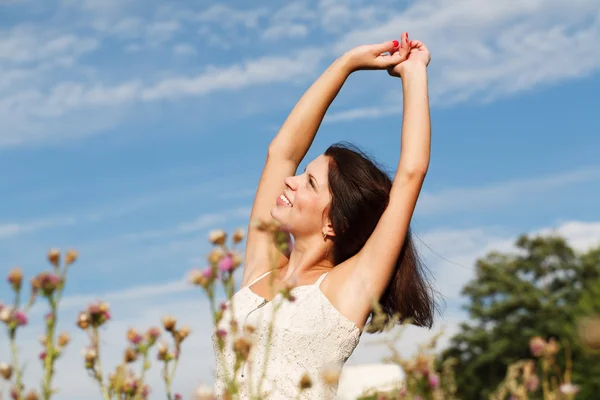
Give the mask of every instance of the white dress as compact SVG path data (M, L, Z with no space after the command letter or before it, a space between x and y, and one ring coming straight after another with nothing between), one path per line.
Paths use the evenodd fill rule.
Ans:
M267 273L239 290L232 298L235 318L242 333L245 325L252 325L257 330L249 337L253 340L249 359L239 369L237 375L240 399L248 399L257 394L258 383L267 358L266 374L261 389L267 399L330 399L334 397L338 386L322 384L319 373L330 366L341 368L350 356L359 342L361 331L354 323L342 315L329 301L320 289L320 285L327 274L323 274L314 284L295 287L291 292L295 299L291 303L278 294L270 302L252 292L249 287L269 273ZM233 348L234 337L229 333L224 338L225 343L223 352L219 352L216 330L212 336L217 362L215 391L219 396L225 387L225 374L233 372L236 358ZM302 392L302 396L298 398L300 378L306 373L312 379L312 387ZM273 318L273 310L278 303L280 306L275 315L269 353L265 352L268 336L268 327ZM231 305L228 301L228 306L219 328L229 332L229 322L231 318Z

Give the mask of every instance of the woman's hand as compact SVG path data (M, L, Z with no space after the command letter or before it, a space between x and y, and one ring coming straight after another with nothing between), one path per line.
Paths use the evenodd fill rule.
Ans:
M379 44L363 45L357 47L351 50L344 55L351 71L364 70L368 70L387 69L395 66L405 61L410 50L407 40L407 35L403 34L401 43L396 40L384 42ZM383 53L389 52L388 55Z
M419 40L408 41L408 37L406 34L406 40L409 46L409 51L404 61L396 65L387 68L389 75L396 77L401 77L407 69L427 67L431 59L431 56L426 46ZM403 35L403 43L404 41L404 33Z

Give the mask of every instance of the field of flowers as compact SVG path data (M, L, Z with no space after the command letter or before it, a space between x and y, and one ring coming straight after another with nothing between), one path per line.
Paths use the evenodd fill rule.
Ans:
M70 268L76 264L78 253L71 249L62 254L57 249L48 252L49 270L31 278L27 295L24 273L19 267L11 270L7 278L12 294L12 302L0 303L0 320L5 328L8 340L0 342L10 346L10 361L0 360L0 380L4 381L8 398L15 400L29 400L59 398L52 381L62 353L67 351L72 333L59 330L58 311ZM156 393L165 392L165 397L170 400L183 398L172 385L185 340L192 333L186 325L180 326L174 316L164 316L160 324L143 331L132 328L122 334L126 340L121 364L107 368L102 364L101 329L111 321L111 310L107 303L98 300L80 312L76 321L68 321L59 325L80 328L78 333L89 337L89 344L83 351L81 365L96 383L101 399L147 399L150 392ZM226 308L234 305L230 300L235 291L234 273L242 265L242 257L237 248L245 238L244 230L236 230L230 237L223 231L213 231L208 238L214 247L207 257L209 266L204 269L190 271L189 282L204 291L209 300L213 326L226 324L230 328L217 330L221 352L226 343L233 343L237 362L233 370L227 374L226 391L220 398L227 399L238 399L237 369L252 354L254 326L238 326L235 321L223 321ZM560 343L552 338L532 337L529 344L531 357L512 363L507 370L505 379L493 392L489 399L575 399L580 388L571 381L572 362L569 342ZM437 336L429 343L424 344L414 356L405 359L394 346L401 338L403 326L398 326L397 320L388 318L375 307L375 313L366 329L384 328L397 330L397 335L388 343L389 355L384 362L399 364L406 375L403 384L391 391L379 392L375 389L364 394L360 399L429 399L444 400L457 399L455 360L451 358L441 362L435 351ZM43 380L38 383L26 382L23 373L24 360L20 359L18 337L20 331L27 328L29 311L36 302L43 302L48 311L45 315L45 330L40 340L39 362L43 364ZM318 377L298 376L298 398L307 389L314 385L337 385L341 371L334 368L325 368ZM579 340L593 352L600 348L600 318L591 318L581 321ZM279 249L283 251L289 250L288 238L275 225L259 224L255 228L271 233ZM146 379L148 370L154 365L150 360L158 362L163 382L161 387L154 383L151 389ZM209 388L202 387L195 394L197 400L217 399ZM281 301L295 301L289 288L282 291ZM257 390L254 399L266 398ZM564 355L562 364L558 361L557 354ZM225 293L225 298L217 299L217 293ZM0 385L0 400L3 394Z

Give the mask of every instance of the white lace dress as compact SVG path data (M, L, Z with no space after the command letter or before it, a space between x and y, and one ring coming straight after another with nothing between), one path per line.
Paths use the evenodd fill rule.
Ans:
M266 374L261 389L268 399L332 399L338 387L321 383L320 372L330 366L342 367L357 346L361 335L361 330L334 307L320 289L320 285L327 274L323 274L315 284L295 287L291 292L295 299L292 303L287 301L279 294L269 302L250 290L250 286L268 274L265 274L238 291L232 298L235 317L241 332L246 324L255 327L256 331L251 335L252 347L249 360L238 369L237 378L240 388L239 399L248 399L257 393L259 381L266 361ZM225 343L223 354L218 349L218 337L215 331L212 338L217 362L215 391L219 396L225 387L225 374L233 372L236 359L233 344L235 337L228 333L224 339ZM313 382L312 387L302 392L302 396L298 397L300 379L306 372ZM275 315L270 350L266 352L269 325L273 318L273 312L276 304L281 304ZM231 308L229 303L220 328L229 331L230 312Z

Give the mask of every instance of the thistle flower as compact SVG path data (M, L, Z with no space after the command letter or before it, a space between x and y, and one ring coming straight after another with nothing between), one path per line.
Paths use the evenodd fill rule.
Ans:
M312 381L309 376L305 373L306 374L303 374L299 382L299 387L301 391L308 389L312 387Z
M194 285L199 286L206 287L210 279L205 276L205 271L202 271L198 269L195 269L190 272L188 277L188 281ZM212 271L210 271L211 276L212 275Z
M65 259L65 264L68 265L72 264L77 260L78 256L78 252L72 249L69 249L66 254Z
M41 289L43 296L51 296L53 293L59 286L61 282L61 278L55 274L48 272L42 272L35 277L32 281L32 286L33 290L37 290Z
M124 362L127 363L131 363L136 361L138 357L138 354L136 350L132 348L128 348L125 350L124 357Z
M221 246L225 244L226 239L227 235L224 230L214 230L209 233L209 240L213 245L217 245Z
M438 375L434 373L430 374L429 374L428 378L429 384L434 389L438 387L440 383L440 380Z
M539 379L537 375L531 375L526 379L525 384L526 389L530 392L535 392L537 389L539 385Z
M340 368L336 366L326 366L321 372L320 376L322 381L327 385L333 386L338 384L340 378L341 372Z
M3 306L0 310L0 321L6 323L8 323L12 318L13 312L13 308L10 306Z
M227 335L227 331L222 329L219 329L217 332L217 336L221 338L225 338Z
M50 249L48 253L48 261L57 268L59 267L60 261L60 251L57 249Z
M6 380L10 380L13 371L12 366L6 363L0 363L0 376Z
M36 391L32 389L28 393L24 398L24 400L38 400L39 398L39 396Z
M14 313L14 318L17 325L18 326L24 326L27 324L28 320L26 314L20 311L18 311Z
M177 400L182 400L182 395L178 393L177 392L174 396L174 399Z
M65 347L69 344L70 340L70 335L66 332L62 332L59 336L57 340L58 345L60 348L64 348Z
M158 348L157 355L157 359L161 361L163 361L167 359L168 353L168 346L163 343L159 343Z
M159 337L160 337L161 333L160 329L157 327L150 327L146 333L146 339L150 345L153 345Z
M537 357L541 356L544 351L545 348L547 343L544 339L538 336L537 336L530 339L529 345L531 353L536 357Z
M233 266L234 264L231 254L227 254L221 258L218 263L218 267L219 271L224 272L232 272L234 268Z
M89 348L84 349L83 355L84 353L85 364L86 368L90 369L93 368L98 356L96 349L92 347L87 347Z
M550 339L547 343L545 347L543 352L545 356L553 356L557 354L559 350L559 346L558 344L554 339Z
M244 240L245 236L245 232L244 229L240 228L237 228L234 232L232 236L232 240L234 244L237 244Z
M20 291L22 285L23 275L21 268L15 267L9 273L7 277L8 284L9 283L10 283L14 291Z
M90 321L91 325L95 327L99 327L109 320L110 320L111 316L108 303L99 301L89 305L87 311Z
M176 337L180 343L188 337L191 332L191 330L188 325L184 325L177 333Z
M225 253L221 247L217 247L212 249L208 256L208 260L211 264L212 265L217 264L224 255Z
M84 311L83 311L79 313L78 318L77 324L79 328L85 330L89 327L91 320L90 322L90 317L88 313Z
M233 348L235 352L237 360L244 361L248 358L250 351L251 347L251 343L246 337L242 336L234 340Z
M43 352L40 352L39 356L38 356L40 360L44 361L46 359L47 353L45 351L41 351Z
M162 320L163 326L165 330L171 332L175 329L176 323L176 319L170 316L166 316L162 318Z
M135 345L139 345L143 339L141 335L134 328L130 328L127 332L127 340L131 343Z

